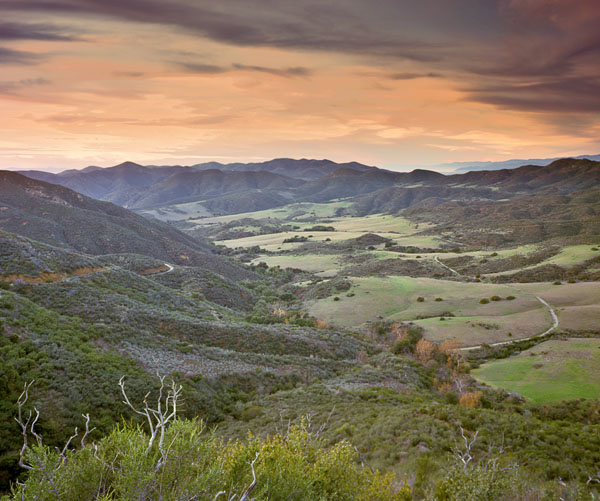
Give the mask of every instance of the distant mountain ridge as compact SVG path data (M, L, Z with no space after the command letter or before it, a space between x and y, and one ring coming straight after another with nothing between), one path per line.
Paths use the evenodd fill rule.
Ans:
M111 203L92 199L65 187L26 177L16 172L0 171L0 231L15 233L51 245L92 255L126 253L139 254L181 265L198 266L236 280L247 278L251 273L212 254L212 246L207 242L190 237L169 225L156 220L146 218Z
M439 169L445 172L454 173L464 173L479 170L493 170L512 169L527 165L533 165L544 166L565 157L553 157L551 158L521 159L514 159L503 161L485 161L463 162L455 162L431 165L430 168ZM600 161L600 154L595 154L591 155L582 155L571 158L578 159L587 159L595 161Z
M68 171L58 174L36 171L23 171L26 176L67 187L91 197L107 201L157 217L164 213L147 213L165 207L180 220L184 217L193 217L187 208L177 209L180 204L199 204L207 212L218 215L239 213L272 208L296 202L311 202L324 203L338 199L356 200L362 196L359 206L389 210L404 208L416 203L429 205L449 200L501 199L538 194L562 194L593 188L600 184L600 162L587 159L559 159L546 166L527 165L512 169L472 171L465 173L447 174L421 169L410 172L395 172L352 162L340 164L327 160L308 160L276 159L268 162L243 164L220 164L212 162L189 167L177 166L144 166L130 162L103 169L93 167L80 171Z

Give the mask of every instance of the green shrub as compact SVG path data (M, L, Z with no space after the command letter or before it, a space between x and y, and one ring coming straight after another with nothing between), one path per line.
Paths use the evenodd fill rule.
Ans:
M94 499L112 500L121 499L216 499L222 490L225 499L240 499L247 490L252 499L331 500L411 500L411 490L405 485L398 485L393 475L357 467L357 453L348 442L342 441L327 448L321 440L309 431L305 421L291 427L285 435L279 434L261 439L251 436L247 442L226 442L206 430L201 420L187 421L174 421L166 430L161 453L157 439L149 448L149 437L139 427L126 424L116 428L90 448L68 451L64 463L57 450L48 447L34 446L27 450L26 461L33 465L22 485L15 486L13 496L19 498L48 500L53 499L75 500Z
M479 301L481 305L482 304L488 304L490 302L489 299L485 298L483 298Z
M555 281L554 280L553 285L560 285L562 284L561 281L557 281L559 280Z
M435 499L441 501L494 501L502 499L516 499L510 495L517 486L517 470L500 471L496 468L486 467L481 464L470 468L465 468L461 465L454 466L440 483L436 486Z
M496 295L495 295L490 298L492 302L493 301L501 301L501 297Z
M515 296L511 295L510 295L506 297L506 300L514 300L515 298Z
M442 299L444 298L439 297L435 298L436 303L437 302L440 302L444 300Z
M338 301L341 299L337 296L334 296L333 299L334 301Z
M418 297L417 300L417 302L424 302L425 300L425 298L423 297Z

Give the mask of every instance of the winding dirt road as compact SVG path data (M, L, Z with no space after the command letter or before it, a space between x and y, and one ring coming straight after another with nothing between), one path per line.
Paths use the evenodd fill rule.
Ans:
M508 345L523 341L541 338L547 336L559 326L559 321L555 311L545 300L538 296L535 296L537 300L541 302L548 310L551 315L553 322L552 326L542 333L537 335L519 339L488 344L493 347ZM458 272L440 261L439 261L437 254L433 259L439 264L453 273L460 276L462 275ZM460 348L459 351L468 351L482 348L482 345L475 345L477 346L472 346ZM521 290L516 288L514 289Z

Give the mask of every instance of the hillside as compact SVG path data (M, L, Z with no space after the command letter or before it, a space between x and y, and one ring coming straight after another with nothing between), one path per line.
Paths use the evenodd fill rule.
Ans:
M303 181L264 171L254 171L230 172L211 169L199 172L191 171L182 172L172 175L158 183L146 188L140 188L114 192L107 196L106 200L131 209L147 208L157 206L187 202L234 194L251 190L284 190L302 185Z
M331 174L338 169L345 168L360 172L377 169L376 167L368 166L356 162L338 163L328 160L278 158L266 162L244 163L235 163L223 164L216 162L212 162L194 165L193 167L200 170L215 169L240 172L247 171L265 171L289 177L306 180L313 180Z
M141 254L179 264L202 266L235 279L249 276L248 272L211 254L210 243L196 240L165 224L155 220L149 220L113 204L92 199L64 187L31 179L14 172L0 171L0 230L12 232L53 245L95 255L121 253Z
M429 206L454 200L488 200L506 199L537 194L568 193L595 187L600 181L600 162L584 159L560 159L547 166L528 165L513 169L474 171L463 174L444 175L437 172L418 169L411 172L394 172L354 163L340 164L325 160L306 160L277 159L267 162L243 164L221 164L213 162L187 167L174 166L145 167L129 162L103 170L97 168L53 174L36 171L22 173L27 176L69 187L84 194L105 200L168 221L215 215L233 214L278 207L295 202L313 202L322 203L342 198L355 200L357 213L394 212L427 200Z

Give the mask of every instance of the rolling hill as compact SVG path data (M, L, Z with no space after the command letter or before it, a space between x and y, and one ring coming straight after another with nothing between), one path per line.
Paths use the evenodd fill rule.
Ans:
M111 203L95 200L64 187L28 178L14 172L0 171L0 230L19 234L48 244L94 255L121 253L141 254L178 264L201 266L234 279L250 276L249 272L212 254L210 244L190 237L172 227L155 220L150 220Z

